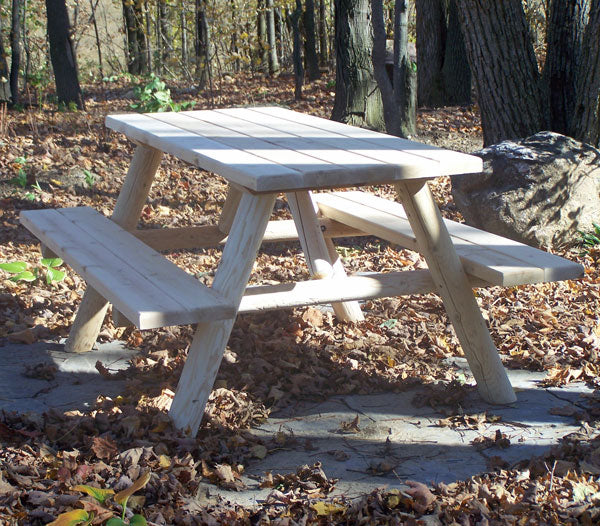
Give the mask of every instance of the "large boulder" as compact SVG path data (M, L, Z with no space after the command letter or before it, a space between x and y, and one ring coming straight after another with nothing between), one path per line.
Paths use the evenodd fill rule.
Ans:
M553 132L540 132L530 137L514 141L505 141L476 152L484 161L484 173L452 177L452 191L455 203L469 225L541 248L562 247L576 244L580 239L579 231L591 231L593 222L600 223L600 151L592 146Z

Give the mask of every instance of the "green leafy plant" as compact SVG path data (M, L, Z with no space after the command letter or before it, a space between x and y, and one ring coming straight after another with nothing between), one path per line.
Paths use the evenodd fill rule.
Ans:
M600 248L600 224L596 223L593 223L593 227L594 231L585 233L586 232L579 232L582 236L582 243L587 250L592 249Z
M18 166L17 170L17 174L10 181L10 182L24 189L27 185L27 175L25 171L24 167L27 161L25 157L17 157L12 162Z
M27 262L19 261L0 263L0 269L12 275L9 279L15 282L23 281L28 282L36 281L41 275L45 275L45 280L48 285L53 283L62 281L66 276L65 272L56 268L63 264L63 260L59 258L42 258L39 266L29 270Z
M194 102L176 103L172 100L170 90L163 81L155 75L151 73L149 82L145 85L137 86L134 90L135 95L140 101L130 105L130 108L142 112L154 112L179 111L191 108L196 104Z
M113 502L117 504L121 507L121 512L120 517L112 516L105 522L105 526L147 526L147 520L140 514L134 514L126 521L127 504L130 497L137 491L145 487L149 481L151 476L149 471L135 481L131 486L120 492L115 494L114 490L109 488L105 489L86 485L77 485L71 489L82 492L93 498L103 509L101 515L104 516L113 514L112 507ZM92 523L98 524L98 520L95 521L96 517L93 511L89 512L83 509L78 509L60 514L55 520L46 526L86 526Z
M85 181L86 185L90 188L93 187L96 181L97 177L95 174L90 171L86 169L87 170L83 170L83 173L85 177Z

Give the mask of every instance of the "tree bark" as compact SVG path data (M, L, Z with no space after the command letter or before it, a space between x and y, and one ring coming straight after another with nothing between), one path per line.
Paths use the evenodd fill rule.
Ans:
M158 64L156 69L159 73L163 72L172 48L169 34L168 21L168 8L166 0L157 0L157 60Z
M570 120L574 113L579 83L579 71L578 67L581 63L584 32L588 22L589 6L589 0L552 0L549 7L547 42L547 56L544 71L544 78L549 89L551 126L552 130L566 135L569 130Z
M84 104L78 78L77 64L70 33L70 25L65 0L46 0L47 22L47 29L50 48L50 55L54 73L58 101L67 105L75 103L79 109L84 109Z
M8 67L6 59L6 55L1 31L2 28L1 23L1 16L0 18L0 103L10 102L11 98L11 94Z
M196 76L200 89L204 89L210 81L210 36L208 22L206 12L206 0L196 0L196 35L195 44L196 66Z
M504 140L528 136L549 126L549 106L546 100L521 0L504 0L497 2L486 0L457 0L469 63L475 79L482 121L484 144L488 145Z
M267 27L265 7L265 0L258 0L257 5L257 28L258 50L258 70L262 72L268 71L269 56L268 52L267 31Z
M268 48L268 56L269 74L272 76L276 76L280 73L280 68L277 54L276 37L275 21L274 4L273 0L266 0L266 5L267 9L266 16L266 24Z
M321 75L319 65L318 56L316 50L315 12L314 4L314 0L305 0L305 7L303 17L303 21L305 37L305 56L308 79L312 81L319 79Z
M301 0L296 0L296 8L289 17L292 28L293 36L293 59L295 78L295 100L301 100L304 80L304 72L301 49L301 43L300 20L302 13L302 5Z
M319 21L318 25L319 39L319 59L320 65L324 67L328 65L329 56L328 49L328 44L326 8L327 8L326 0L319 0Z
M407 26L408 4L406 0L396 0L394 12L394 57L392 82L387 72L385 60L386 54L386 35L382 0L371 0L374 38L373 51L373 58L374 72L381 95L384 111L384 117L387 133L397 136L408 138L416 132L416 74L408 54L408 30Z
M445 0L416 0L416 37L418 88L418 106L438 107L444 104L444 83L442 70L444 62L446 39L446 31Z
M135 75L144 74L148 72L148 66L147 49L145 43L145 36L143 26L143 14L139 2L132 2L129 0L122 0L124 20L127 38L127 64L128 72Z
M579 80L578 85L579 89L569 130L571 136L579 140L593 145L599 149L600 145L600 45L597 38L600 33L600 0L592 0L589 15L589 20L584 34L580 64Z
M449 0L447 17L448 23L446 35L446 41L443 67L442 72L444 84L444 105L467 105L471 103L471 85L472 78L459 18L458 10L456 4L456 0Z
M21 61L20 24L21 26L22 12L22 2L19 0L12 0L11 25L10 37L11 53L10 84L11 95L13 104L18 104L19 100L19 76Z
M368 0L335 0L335 31L336 79L335 98L332 119L354 125L385 131L385 122L381 94L374 76L372 55L373 51L373 30L370 21L371 12Z

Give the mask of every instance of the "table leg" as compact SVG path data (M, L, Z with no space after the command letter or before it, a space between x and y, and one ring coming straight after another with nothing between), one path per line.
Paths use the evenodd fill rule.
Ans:
M218 225L219 230L225 234L228 234L233 223L243 192L236 187L230 186L228 189L227 197L222 210Z
M453 325L475 379L482 398L491 403L504 404L516 401L516 397L481 313L472 290L437 206L427 184L423 179L396 183L396 190L402 202L420 250L425 258L450 320Z
M299 191L286 193L287 200L294 219L299 238L311 275L318 279L322 279L345 276L346 274L341 261L331 240L324 237L317 217L317 210L309 191ZM362 321L364 317L357 301L333 303L332 306L337 317L342 320L355 322Z
M148 196L152 182L162 157L162 152L153 148L143 145L137 147L112 215L112 220L127 230L132 230L136 226ZM88 287L85 292L65 345L65 350L69 352L86 352L92 349L99 333L109 304L95 289Z
M198 324L186 361L169 414L176 427L194 436L199 428L207 401L214 383L235 319ZM249 193L244 193L239 204L237 213L233 222L212 287L216 291L228 302L238 307L244 292L276 199L276 194L253 195Z

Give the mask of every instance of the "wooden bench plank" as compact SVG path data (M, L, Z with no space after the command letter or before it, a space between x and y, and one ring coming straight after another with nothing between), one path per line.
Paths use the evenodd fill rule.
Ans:
M220 296L111 221L89 207L64 209L27 211L21 213L21 222L81 275L84 279L140 329L145 329L231 318L235 315L235 308L222 300Z
M466 272L494 285L511 286L530 283L545 282L580 278L583 274L583 267L578 264L527 245L492 234L454 221L444 220ZM364 192L341 192L313 195L324 216L339 221L410 249L416 250L416 242L402 205Z

